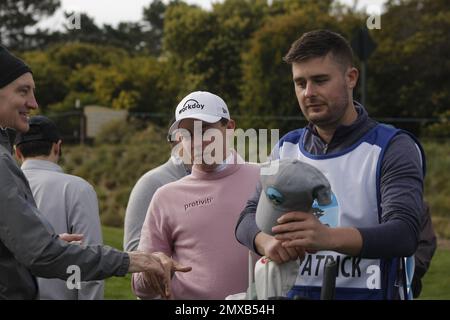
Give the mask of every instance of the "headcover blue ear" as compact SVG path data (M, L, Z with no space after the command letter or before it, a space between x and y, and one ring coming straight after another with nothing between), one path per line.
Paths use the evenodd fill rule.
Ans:
M279 191L272 187L268 187L266 190L266 194L269 199L276 205L279 205L283 203L284 199L282 195Z
M313 201L316 199L319 205L328 205L332 201L330 184L325 176L316 168L308 164L296 159L282 159L270 162L265 166L272 166L277 169L273 174L267 175L261 170L261 178L260 178L262 189L256 213L256 222L258 227L264 232L268 234L273 235L271 230L273 226L277 225L277 219L285 213L292 211L300 211L307 212L311 211ZM268 172L269 170L263 171Z

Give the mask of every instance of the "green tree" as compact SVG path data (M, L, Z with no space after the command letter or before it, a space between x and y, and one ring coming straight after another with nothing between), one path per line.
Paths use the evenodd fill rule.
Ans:
M148 7L144 7L143 12L143 18L144 28L147 29L145 36L145 41L150 53L157 55L161 53L163 41L164 31L164 24L166 12L168 7L177 5L182 2L178 0L172 0L166 5L163 1L159 0L154 0Z
M123 49L116 47L104 45L96 45L87 43L73 42L65 43L59 44L53 47L48 51L50 56L54 59L54 63L60 64L70 68L72 71L91 64L98 64L102 66L107 66L115 64L119 64L124 57L128 56L128 53Z
M211 13L207 12L196 6L188 5L183 2L181 2L168 8L165 14L163 46L162 58L171 66L170 68L176 72L180 85L178 90L177 99L181 99L184 95L190 91L197 90L207 90L203 85L205 76L194 71L198 67L198 63L196 66L196 56L209 41L214 33L216 26L212 18Z
M0 43L4 44L12 49L21 50L28 48L29 36L26 32L26 28L34 26L42 19L53 14L60 5L60 0L2 0L0 3Z
M301 115L294 91L290 66L282 61L283 56L287 53L293 41L305 32L317 29L330 29L348 37L353 29L360 21L350 14L343 12L334 13L331 6L324 12L323 3L316 4L312 1L304 2L298 9L284 14L277 13L266 20L263 26L252 36L250 49L243 56L243 71L242 100L240 104L241 113L245 118L240 122L245 127L268 128L280 128L282 133L298 127ZM261 117L269 117L272 119L265 119Z
M144 30L142 22L120 22L116 28L110 25L103 25L103 36L104 40L101 44L108 44L112 46L119 47L125 49L130 52L145 52L149 50L147 34ZM154 41L150 41L151 43Z
M242 53L246 51L251 34L260 27L264 19L268 6L264 0L252 1L227 0L222 3L215 3L212 11L205 11L200 8L182 3L175 5L168 9L165 17L164 42L164 53L181 72L183 86L180 91L182 95L193 90L207 90L218 94L224 98L230 106L237 106L240 100L240 89L242 78Z
M36 97L40 107L43 112L47 112L48 106L62 101L68 93L69 89L66 76L70 74L70 68L61 64L54 63L50 55L43 51L31 51L24 53L23 58L29 65L33 71L33 77L37 87L36 93Z
M152 57L143 56L129 57L123 59L120 64L110 66L96 75L94 82L94 90L95 94L104 105L111 106L118 109L127 109L133 112L149 112L155 114L165 114L168 116L175 104L176 89L172 83L166 79L167 74L165 71L166 63L158 60Z
M214 33L216 26L210 13L205 11L198 7L181 2L177 5L168 8L166 12L164 28L164 48L167 54L175 55L177 59L183 63L192 59L199 50L207 43Z
M71 25L71 21L69 19L64 26L65 32L63 33L61 41L81 42L88 43L99 43L106 44L105 42L106 38L104 37L103 30L98 26L96 24L93 18L84 13L79 14L80 21L79 28L75 28ZM72 16L77 12L65 12L66 19Z
M374 54L369 60L369 74L368 101L373 112L378 116L407 117L436 117L445 112L450 102L450 81L448 75L450 71L450 63L448 58L450 54L450 43L448 39L448 32L450 28L450 5L448 1L442 0L404 0L400 1L388 1L386 11L381 18L381 30L373 30L372 34L378 45L377 49Z
M291 13L294 11L310 6L313 4L321 11L326 14L328 13L333 4L333 0L323 0L319 1L303 0L273 0L270 9L270 13L272 16L279 15L283 15Z

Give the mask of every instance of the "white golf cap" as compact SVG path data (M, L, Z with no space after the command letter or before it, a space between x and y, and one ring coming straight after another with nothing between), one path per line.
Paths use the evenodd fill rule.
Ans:
M171 133L178 128L180 121L187 118L196 119L210 123L214 123L219 121L223 118L230 120L230 115L226 104L223 99L216 95L206 91L195 91L184 97L178 105L175 112L175 121L171 126L168 133Z

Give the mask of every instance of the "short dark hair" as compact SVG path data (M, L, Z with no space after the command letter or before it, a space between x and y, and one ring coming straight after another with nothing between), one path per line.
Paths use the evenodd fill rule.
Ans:
M220 122L221 126L227 126L227 125L229 121L229 119L225 118L222 117L218 122ZM172 134L170 131L168 134L167 132L166 138L169 143L173 143L176 141L172 141ZM172 122L174 122L173 120Z
M167 123L167 127L168 133L167 131L166 138L167 142L172 143L174 143L174 141L172 141L172 135L170 131L170 129L173 123L176 121L175 116L172 116L169 120L168 125Z
M335 60L341 65L347 67L353 65L353 52L351 47L347 40L340 34L327 30L316 30L305 33L298 39L294 42L288 52L283 59L286 62L291 64L305 61L312 58L323 57L331 52Z
M49 156L52 148L53 142L47 141L29 141L31 142L27 142L16 145L16 147L22 154L25 158L31 157L44 156Z
M224 119L223 117L219 120L222 126L226 126L228 124L229 120L225 118Z

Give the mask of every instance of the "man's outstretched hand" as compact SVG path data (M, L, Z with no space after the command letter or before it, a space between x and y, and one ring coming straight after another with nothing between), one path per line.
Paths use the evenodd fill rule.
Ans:
M193 269L189 266L183 266L176 261L165 255L164 253L160 252L154 252L153 255L155 255L160 261L163 267L165 274L165 282L166 284L165 289L166 287L165 294L161 297L168 299L171 297L171 293L170 286L171 280L175 272L188 272L192 270Z
M175 272L187 272L191 270L191 267L183 266L174 260L159 252L153 253L151 254L142 252L133 252L128 252L130 259L129 273L142 272L143 274L143 278L146 287L152 289L152 291L156 292L162 297L167 299L171 297L170 283L172 277Z

